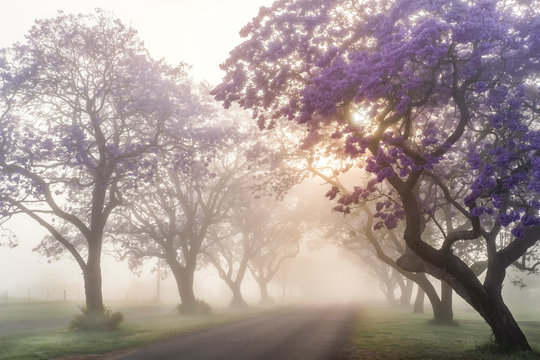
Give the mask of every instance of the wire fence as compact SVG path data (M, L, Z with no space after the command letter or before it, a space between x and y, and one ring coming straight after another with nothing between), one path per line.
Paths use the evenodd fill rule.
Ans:
M66 289L35 288L24 290L20 289L14 290L0 290L0 305L12 304L29 303L60 302L85 302L85 296L84 289L79 290L73 289ZM131 300L144 301L153 301L157 298L155 294L146 292L135 292L127 290L117 290L115 291L104 291L103 294L104 301L127 301Z
M37 302L80 301L83 294L79 291L75 291L66 289L29 289L24 292L20 290L0 290L0 304L19 303L27 302L25 303Z

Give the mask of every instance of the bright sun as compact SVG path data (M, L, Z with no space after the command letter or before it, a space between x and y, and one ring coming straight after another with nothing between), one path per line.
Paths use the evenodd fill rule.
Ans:
M375 127L371 119L371 107L362 106L359 104L352 104L348 110L348 120L349 124L360 130L365 133L370 133L374 131Z

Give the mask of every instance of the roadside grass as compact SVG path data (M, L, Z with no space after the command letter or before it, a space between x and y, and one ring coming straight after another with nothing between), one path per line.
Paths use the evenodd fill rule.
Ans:
M373 308L362 310L359 314L353 340L357 357L361 359L429 359L448 360L452 359L507 360L517 360L540 359L540 321L519 321L520 325L535 353L504 354L498 351L493 345L491 331L485 322L476 315L464 312L455 312L456 325L438 325L430 323L431 314L414 314L404 309Z
M46 320L51 319L56 319L70 317L74 314L79 311L77 303L71 302L61 302L36 303L18 303L6 305L0 305L0 323L5 324L26 321L32 321L36 319Z
M183 316L173 313L174 306L170 305L171 311L155 315L151 309L145 316L144 311L151 306L139 306L132 308L115 307L115 310L125 311L128 315L117 331L87 331L81 332L68 330L67 327L0 336L0 359L29 359L50 359L80 355L93 354L105 354L109 352L139 347L170 338L176 335L213 327L230 322L243 319L263 311L255 308L244 310L233 311L227 310L218 310L208 316ZM67 310L56 304L51 304L49 307L60 316L65 316ZM8 316L4 314L4 318L14 319L17 315ZM46 313L40 312L46 316L52 316ZM40 306L43 311L47 306ZM31 318L24 315L20 315L25 318ZM128 314L139 314L134 316Z

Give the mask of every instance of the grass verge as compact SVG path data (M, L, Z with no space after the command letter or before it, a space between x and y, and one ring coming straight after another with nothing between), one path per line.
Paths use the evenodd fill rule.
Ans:
M4 360L11 359L27 360L44 359L52 359L72 356L94 354L98 355L120 350L140 347L184 333L214 327L261 313L261 310L251 309L243 311L216 311L210 316L185 316L177 315L172 312L167 314L135 317L127 317L126 321L122 323L117 331L70 331L65 328L36 331L0 336L0 359Z
M500 353L492 346L490 329L483 320L467 314L456 314L457 325L438 325L430 322L431 315L425 314L413 314L406 310L398 309L380 309L363 310L359 315L353 341L355 346L355 357L361 359L378 359L383 360L406 359L427 359L448 360L452 359L505 360L513 360L540 359L540 322L532 321L519 322L535 353L505 354Z

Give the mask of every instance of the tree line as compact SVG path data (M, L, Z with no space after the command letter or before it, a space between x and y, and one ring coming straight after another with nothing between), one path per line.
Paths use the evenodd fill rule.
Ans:
M250 270L259 284L263 301L271 300L266 288L284 259L297 255L301 236L301 219L294 223L295 208L265 195L256 200L255 184L261 184L273 174L271 161L258 155L265 150L264 139L254 134L254 127L240 111L224 114L209 96L207 85L194 83L190 78L185 65L172 66L152 58L133 29L124 25L106 12L99 10L92 14L82 15L59 14L56 18L38 20L23 41L1 51L2 106L0 134L0 204L3 222L20 213L39 223L48 233L35 249L53 260L68 255L76 261L83 275L86 308L83 316L97 319L111 317L103 303L101 262L104 248L108 244L136 270L148 258L156 258L165 263L176 280L183 311L190 313L205 310L193 292L194 272L206 264L213 264L234 295L234 305L245 305L239 288L245 275ZM10 232L3 242L12 246L16 240Z
M233 50L221 67L228 73L212 93L227 107L234 103L250 110L262 129L291 120L305 128L304 149L326 149L342 159L354 160L369 180L362 175L347 189L336 185L327 196L337 201L336 210L355 216L358 208L369 206L375 229L397 231L405 249L395 261L400 271L417 274L426 273L446 283L478 312L491 327L496 342L500 347L515 351L532 349L502 297L501 292L507 269L514 265L533 270L539 265L528 253L535 248L540 237L539 193L540 151L538 94L539 38L539 8L531 1L419 1L296 0L276 2L260 12L240 33L246 40ZM370 223L370 214L363 209L365 217L356 228ZM473 252L479 252L482 263L470 259Z
M537 76L540 62L539 13L532 3L490 0L475 2L441 1L281 0L262 10L240 33L245 39L221 66L226 73L223 82L209 92L230 111L218 111L206 87L191 82L184 65L173 67L151 58L132 29L100 11L91 15L64 15L36 22L24 42L2 51L2 98L0 160L2 218L24 213L50 231L39 249L53 258L67 251L78 263L84 276L87 307L92 312L103 313L100 263L104 239L120 244L135 268L142 258L153 256L165 260L178 283L179 293L187 308L196 308L192 277L201 259L214 265L234 295L234 304L244 304L238 287L249 268L259 282L263 298L265 282L284 257L295 256L298 238L312 227L369 260L377 277L389 279L383 288L402 282L402 296L410 292L410 280L419 285L418 298L428 297L437 321L452 322L452 292L458 294L487 321L499 346L511 350L530 350L529 344L502 297L502 288L509 266L535 273L539 263L535 250L540 238L540 138ZM330 219L317 207L299 220L292 214L297 206L272 201L264 196L284 197L288 189L313 175L331 186L326 196L341 216ZM252 120L244 121L232 104L251 112ZM442 281L439 293L426 274ZM288 234L295 238L282 249L280 243ZM260 259L275 247L280 256ZM253 122L266 132L253 133Z

